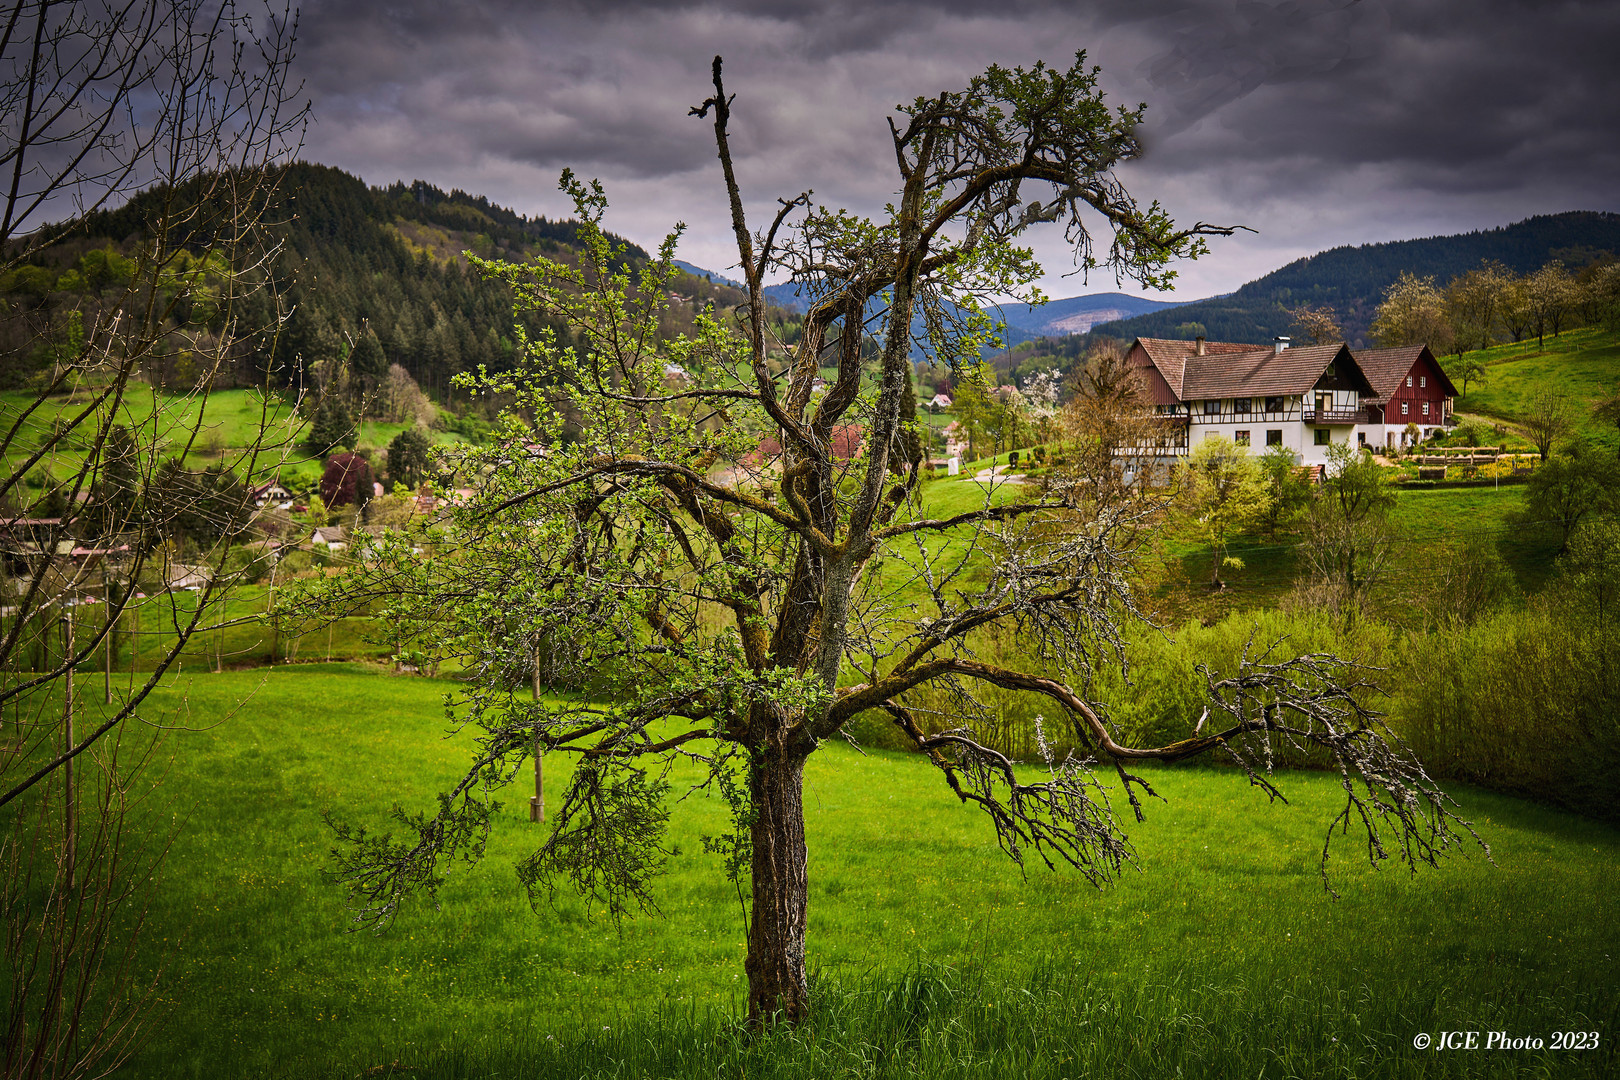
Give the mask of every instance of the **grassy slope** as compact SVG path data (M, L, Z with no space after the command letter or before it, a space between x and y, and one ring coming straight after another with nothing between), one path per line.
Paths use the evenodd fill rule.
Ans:
M1133 830L1145 872L1098 892L1071 873L1017 872L996 850L985 820L951 800L936 775L913 756L856 753L834 743L813 759L806 778L811 870L810 955L826 982L896 975L921 958L1020 984L1036 968L1080 980L1065 1008L1129 1008L1125 1021L1134 1075L1160 1075L1161 1053L1193 1054L1186 1067L1215 1076L1231 1043L1258 1040L1257 1054L1287 1054L1289 1075L1366 1074L1356 1054L1428 1067L1407 1048L1415 1031L1506 1026L1525 1033L1613 1022L1620 944L1607 906L1620 882L1620 839L1613 831L1498 796L1465 791L1465 810L1481 822L1498 865L1475 856L1417 876L1367 871L1351 837L1334 862L1339 902L1325 896L1315 870L1323 831L1337 804L1330 776L1287 776L1291 806L1269 806L1230 771L1181 769L1154 776L1169 801ZM162 791L188 820L161 875L147 941L166 950L164 1022L129 1076L249 1076L343 1060L342 1075L396 1059L409 1068L444 1046L487 1056L504 1048L606 1039L634 1019L737 1006L743 949L737 902L699 838L724 826L723 807L700 796L677 807L669 840L682 852L656 890L665 918L591 919L573 895L531 914L510 869L537 841L520 788L511 792L484 864L452 871L439 912L416 900L387 935L346 935L341 893L319 879L331 841L318 819L323 809L378 825L391 802L418 809L466 763L466 738L441 742L443 683L369 675L347 668L185 677L164 698L197 732L172 737L177 762ZM1015 1036L1036 1059L1103 1038L1110 1020L1070 1018L1059 1031ZM990 994L983 1017L999 1004L1012 1022L1028 1004ZM232 701L254 695L228 723L210 728ZM553 811L565 766L548 762Z
M204 403L200 398L155 393L140 385L127 398L123 411L125 421L133 426L145 425L148 437L155 431L173 454L182 450L201 413L203 423L187 464L196 470L222 461L242 470L241 449L252 444L262 420L268 418L272 426L268 443L295 436L301 428L289 430L290 411L283 404L266 411L261 395L251 390L228 390L212 393ZM59 414L75 415L88 399L82 395L53 397L31 415L15 450L7 455L8 468L34 448ZM294 443L283 462L279 453L261 454L256 475L279 473L289 482L318 481L322 468L320 460L309 460L302 445ZM357 448L379 452L408 425L368 420L360 425ZM15 418L34 401L32 395L16 391L0 392L0 430L8 430ZM54 473L64 477L83 458L69 449L59 454ZM439 443L460 441L458 435L437 431L430 436Z
M1458 543L1480 534L1495 542L1504 560L1514 574L1521 593L1539 591L1552 572L1559 541L1551 531L1517 525L1512 518L1524 508L1524 486L1400 490L1392 519L1403 536L1378 598L1398 615L1435 561L1437 545ZM1231 610L1274 606L1288 594L1301 571L1297 536L1285 535L1273 543L1262 534L1239 537L1228 547L1231 554L1244 560L1244 569L1223 574L1229 587L1218 594L1208 593L1209 550L1170 534L1166 547L1180 573L1165 590L1167 601L1178 616L1191 615L1214 619Z
M1494 347L1478 354L1489 367L1485 383L1471 383L1468 394L1458 400L1457 411L1481 414L1514 421L1526 413L1533 390L1546 385L1561 386L1579 402L1581 419L1594 432L1601 430L1593 426L1588 412L1591 404L1614 393L1620 380L1620 334L1591 327L1568 331L1556 338L1548 338L1543 349L1534 339Z
M1553 532L1523 527L1512 519L1524 506L1523 486L1494 487L1400 490L1393 519L1403 536L1380 598L1396 610L1410 603L1411 593L1433 564L1437 545L1459 543L1480 533L1495 541L1523 594L1540 590L1552 571L1558 543ZM1216 595L1207 591L1210 557L1208 548L1184 536L1170 523L1160 537L1170 575L1159 591L1173 623L1188 617L1215 619L1233 610L1274 606L1291 591L1300 572L1299 535L1284 533L1273 541L1260 532L1235 537L1228 553L1243 560L1245 568L1222 573L1229 587ZM927 481L921 492L925 514L944 518L984 506L988 486L965 478L993 463L1006 464L1006 455L964 465L964 477ZM918 604L924 613L931 613L925 591L908 567L892 560L882 567L879 579L898 604ZM999 483L989 495L994 503L1033 497L1037 488ZM940 554L940 541L932 540L929 551ZM953 539L954 550L962 550L966 540Z

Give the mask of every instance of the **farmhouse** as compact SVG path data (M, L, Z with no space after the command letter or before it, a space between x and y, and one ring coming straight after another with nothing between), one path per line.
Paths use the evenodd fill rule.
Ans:
M1418 426L1420 439L1426 439L1451 422L1452 401L1459 392L1442 370L1427 345L1391 349L1358 351L1356 358L1378 396L1364 403L1368 413L1364 434L1367 443L1388 448L1407 445L1410 440L1406 430L1409 424Z
M334 552L343 550L347 545L347 537L345 529L341 525L316 527L310 541L312 548L323 549Z
M273 505L281 509L287 509L291 506L292 498L291 492L277 480L272 480L256 486L251 491L251 496L255 505L260 508Z
M1349 349L1342 343L1290 348L1288 338L1278 338L1272 347L1238 343L1137 338L1127 355L1128 363L1144 373L1149 399L1169 428L1164 440L1167 455L1185 454L1197 441L1218 436L1258 449L1279 444L1293 450L1304 464L1324 464L1329 445L1367 441L1356 429L1368 420L1362 401L1378 395Z

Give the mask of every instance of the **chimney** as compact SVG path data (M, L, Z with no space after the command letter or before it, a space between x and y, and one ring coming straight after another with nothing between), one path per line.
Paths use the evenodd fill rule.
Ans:
M1195 336L1195 355L1202 357L1206 354L1206 338L1202 335Z
M1287 336L1278 336L1274 338L1274 353L1279 355L1288 348L1291 342L1291 338Z

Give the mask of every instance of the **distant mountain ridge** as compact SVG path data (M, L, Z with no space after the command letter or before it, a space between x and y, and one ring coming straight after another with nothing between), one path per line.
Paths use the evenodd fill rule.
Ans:
M1158 300L1115 292L1084 295L1053 300L1039 306L1021 303L994 306L987 312L1008 326L1010 344L1036 337L1086 333L1096 324L1182 306L1186 303ZM797 283L787 282L765 287L767 299L779 306L798 313L807 311L809 305ZM687 273L718 283L741 288L740 283L723 275L681 260L673 264Z
M1061 336L1087 332L1098 324L1186 306L1186 302L1165 301L1114 292L1084 295L1048 301L1045 305L1012 304L998 306L990 312L1009 326L1034 336Z
M675 267L691 275L709 280L715 283L737 288L744 288L743 283L721 274L703 268L682 260L672 260Z
M1349 345L1366 346L1368 330L1386 289L1404 271L1434 276L1440 285L1492 258L1523 275L1557 257L1574 268L1620 252L1620 213L1578 211L1538 216L1491 230L1392 242L1339 247L1291 262L1227 295L1091 326L1092 332L1125 339L1137 337L1176 337L1175 327L1188 322L1201 323L1212 340L1263 342L1296 332L1286 308L1305 303L1334 307Z

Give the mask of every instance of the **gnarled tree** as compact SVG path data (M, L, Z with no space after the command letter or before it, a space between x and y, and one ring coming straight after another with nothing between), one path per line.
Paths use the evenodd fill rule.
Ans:
M551 336L525 342L523 367L484 386L512 400L497 446L465 450L453 465L476 494L421 536L393 538L377 562L309 596L312 615L386 595L390 626L460 660L473 675L459 719L480 728L475 764L431 813L399 815L403 839L343 826L340 865L364 924L385 922L412 889L434 890L451 855L477 856L493 820L495 794L535 752L578 754L548 836L518 870L536 899L560 877L617 909L652 903L648 881L664 862L670 758L692 758L736 811L732 835L714 840L746 891L750 1018L756 1022L805 1017L806 842L802 782L806 759L861 713L877 712L905 733L959 799L984 810L1006 854L1108 880L1133 854L1095 769L1108 768L1139 819L1148 783L1129 768L1218 750L1237 757L1266 791L1267 746L1279 737L1326 749L1344 770L1344 820L1365 823L1372 855L1430 862L1457 839L1444 797L1388 740L1361 698L1362 677L1338 658L1256 651L1237 673L1207 676L1210 711L1224 719L1169 746L1138 748L1119 743L1091 676L1123 658L1121 625L1137 616L1131 558L1161 503L1103 461L1109 482L1081 475L1043 489L990 486L978 509L931 517L919 460L894 460L907 370L917 331L940 362L973 361L990 330L977 301L1026 289L1040 271L1017 238L1039 224L1062 223L1081 265L1159 286L1221 226L1176 227L1156 203L1143 209L1111 173L1139 151L1140 110L1109 109L1081 55L1068 70L992 68L961 90L915 100L890 124L900 192L881 221L816 207L807 193L781 202L759 232L751 227L733 168L730 98L714 61L714 94L692 111L712 123L749 301L732 315L702 317L693 338L657 339L676 236L634 280L597 226L606 205L600 188L563 177L582 215L588 256L577 263L479 264L574 330L567 348ZM1040 736L1045 762L1021 768L976 727L975 686L1037 695L1062 722ZM768 275L786 271L810 293L801 339L791 348L770 338L763 289ZM1029 665L1014 669L975 654L982 630L1015 629ZM1095 247L1084 214L1107 223L1107 249ZM593 703L549 705L541 684ZM560 439L565 408L578 440Z

